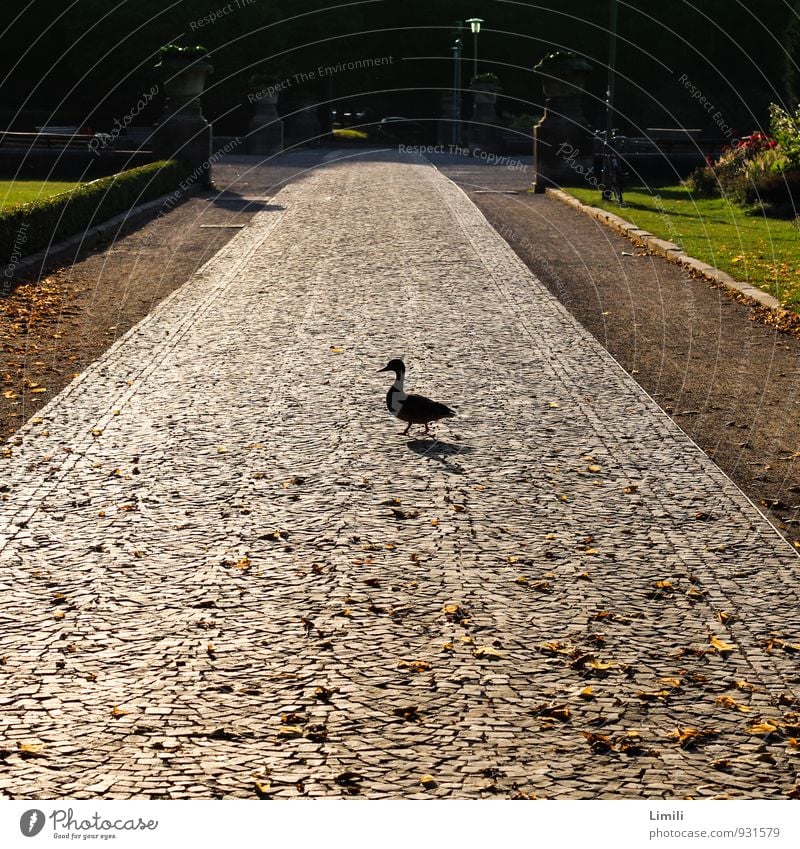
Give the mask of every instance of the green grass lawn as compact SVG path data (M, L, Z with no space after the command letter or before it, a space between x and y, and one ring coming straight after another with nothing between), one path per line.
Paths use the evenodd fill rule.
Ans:
M0 210L37 200L71 190L81 184L78 182L48 181L25 179L18 179L13 181L7 180L0 180Z
M775 296L785 306L800 312L800 223L749 213L723 199L695 197L682 185L650 188L633 187L624 191L626 207L620 208L616 203L603 201L598 190L587 188L566 188L568 192L587 204L608 210L663 239L678 243L687 254L712 265Z

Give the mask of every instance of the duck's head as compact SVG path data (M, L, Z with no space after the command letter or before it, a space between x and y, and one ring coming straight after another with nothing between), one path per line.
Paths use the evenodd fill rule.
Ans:
M383 368L377 371L378 373L385 372L394 372L397 378L399 379L403 378L406 370L403 361L398 358L389 361L389 363Z

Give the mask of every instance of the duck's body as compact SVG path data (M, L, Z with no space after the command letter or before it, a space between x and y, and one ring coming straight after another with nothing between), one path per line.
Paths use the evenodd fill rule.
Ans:
M378 372L394 371L396 377L395 381L387 393L386 400L387 406L392 415L403 421L408 423L403 435L407 435L412 424L425 424L425 434L429 433L429 424L440 419L453 417L457 414L445 405L420 395L406 393L404 389L405 366L402 360L394 359Z

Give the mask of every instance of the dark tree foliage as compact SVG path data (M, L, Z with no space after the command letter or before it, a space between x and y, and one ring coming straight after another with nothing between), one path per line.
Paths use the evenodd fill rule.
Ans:
M368 0L351 4L316 0L5 0L8 24L0 36L4 60L0 75L0 125L24 129L38 122L88 124L97 130L126 115L159 78L154 69L159 47L170 42L208 46L215 70L202 103L218 132L239 132L248 123L247 80L257 71L292 80L285 99L289 104L301 88L342 108L367 108L376 116L395 114L423 118L436 115L440 94L453 85L452 47L454 19L476 16L486 20L478 41L480 71L497 73L503 88L501 111L534 114L543 110L541 86L532 69L545 53L558 49L576 51L593 65L584 109L593 123L602 124L609 44L608 27L611 0L544 0L535 3L504 0ZM769 101L797 100L798 14L790 0L692 0L619 0L617 124L630 129L652 126L696 126L711 133L725 125L741 133L765 126ZM473 38L467 31L464 35L464 85L472 75ZM162 103L157 97L137 118L137 123L153 123ZM379 68L347 68L347 63L385 56Z

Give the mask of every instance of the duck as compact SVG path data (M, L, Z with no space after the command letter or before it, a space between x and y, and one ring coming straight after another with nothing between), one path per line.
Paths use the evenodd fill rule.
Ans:
M394 372L396 379L386 395L386 403L390 413L402 421L407 422L407 426L401 435L408 435L412 424L424 424L425 428L424 434L429 434L429 424L434 421L456 416L455 411L443 404L420 395L408 394L404 391L404 381L406 368L402 359L397 358L389 361L385 368L379 369L377 373L388 372Z

